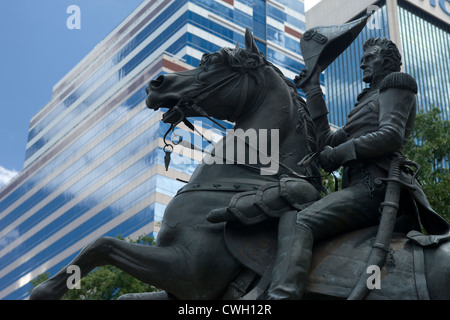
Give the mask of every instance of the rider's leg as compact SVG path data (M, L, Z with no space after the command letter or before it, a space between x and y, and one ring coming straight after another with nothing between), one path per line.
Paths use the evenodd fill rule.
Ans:
M277 252L273 269L271 283L268 293L268 299L299 299L303 296L304 286L298 284L303 284L308 276L310 267L313 243L313 236L311 230L306 226L296 224L297 215L297 211L291 211L284 214L279 221L278 234L279 232Z
M331 236L369 226L376 225L379 221L379 204L384 200L385 187L377 187L370 196L366 186L361 182L340 191L332 193L300 212L288 212L279 220L279 244L272 274L272 278L268 293L268 299L300 299L304 292L311 262L313 242Z

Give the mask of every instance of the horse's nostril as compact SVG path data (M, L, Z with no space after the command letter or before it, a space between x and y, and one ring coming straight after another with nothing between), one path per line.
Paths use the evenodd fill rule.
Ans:
M162 86L164 82L165 78L163 75L158 76L155 80L150 81L150 84L151 88L156 89Z

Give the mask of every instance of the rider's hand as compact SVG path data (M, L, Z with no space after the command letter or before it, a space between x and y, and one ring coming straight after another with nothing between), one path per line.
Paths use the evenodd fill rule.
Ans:
M329 146L325 146L323 150L319 155L319 162L322 168L327 172L332 172L336 170L341 166L347 162L356 159L356 152L354 142L353 140L350 140L334 148Z
M329 146L325 146L323 151L320 153L319 158L319 162L321 167L327 172L332 172L336 170L341 166L340 161L337 161L334 148L333 148Z
M311 90L311 89L316 87L320 87L320 82L321 68L318 66L316 66L308 80L299 88L306 93ZM297 79L300 79L306 75L306 69L302 69Z

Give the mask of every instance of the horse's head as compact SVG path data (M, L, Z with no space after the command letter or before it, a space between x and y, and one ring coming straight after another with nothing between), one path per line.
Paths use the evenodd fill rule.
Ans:
M247 28L245 38L246 49L241 48L237 45L234 49L224 48L214 53L204 54L198 67L192 70L162 75L151 81L146 89L147 95L146 104L151 109L170 108L163 118L164 122L173 123L184 117L209 115L218 119L235 121L251 107L251 101L260 88L257 84L260 80L255 70L261 66L267 64L265 57L257 48L251 31Z
M266 141L272 141L272 129L276 130L279 144L279 152L275 156L282 155L284 161L280 165L298 170L296 163L316 149L315 140L314 125L307 111L305 101L300 97L294 84L283 75L281 71L265 59L264 55L259 51L250 29L248 27L245 34L245 48L224 48L214 53L204 54L198 67L192 70L162 75L151 81L146 89L147 95L146 104L150 109L169 108L163 116L163 122L176 125L187 117L203 116L235 122L237 128L245 130L250 129L266 129L258 133L266 135ZM313 175L318 176L318 171L314 170ZM235 135L230 135L233 140Z

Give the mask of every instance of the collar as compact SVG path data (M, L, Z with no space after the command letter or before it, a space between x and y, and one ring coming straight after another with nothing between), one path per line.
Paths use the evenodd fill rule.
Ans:
M390 72L387 72L383 73L375 75L373 79L369 85L369 87L365 88L358 94L357 99L358 102L363 99L366 95L368 93L378 90L383 80Z

